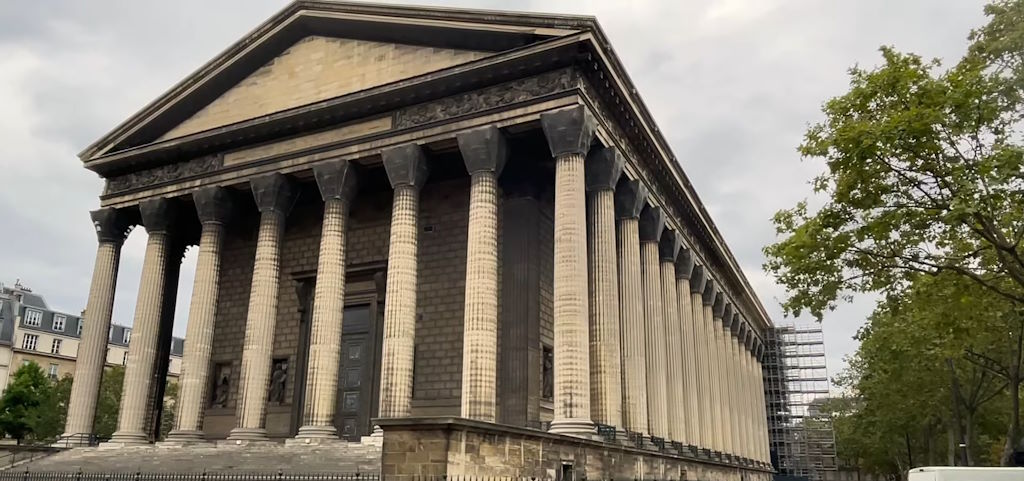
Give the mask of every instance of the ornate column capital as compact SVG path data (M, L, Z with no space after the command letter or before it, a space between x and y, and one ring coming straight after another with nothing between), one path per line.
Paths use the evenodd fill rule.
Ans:
M124 241L131 226L126 217L125 213L119 209L113 208L102 208L90 212L90 216L92 220L97 236L99 242L110 242L119 243Z
M413 143L409 143L382 150L381 155L383 164L393 189L405 185L421 188L429 176L429 170L425 153L419 145Z
M614 190L623 170L624 164L624 158L616 147L607 147L593 150L588 156L585 162L585 176L587 191Z
M500 176L508 156L508 147L504 134L496 127L493 125L458 133L456 137L463 160L467 170L470 175L480 172L493 172L496 177Z
M724 311L725 301L725 295L721 290L717 290L713 304L712 308L714 319L722 319Z
M733 312L733 307L732 302L728 300L724 300L723 304L724 306L721 315L722 320L723 318L723 328L730 328L732 323Z
M742 318L739 313L738 309L734 309L734 312L732 318L732 322L730 326L732 334L736 337L739 338L741 326L742 326Z
M250 179L250 185L258 209L261 213L268 212L277 212L286 215L290 212L298 197L298 193L290 179L280 172Z
M691 249L682 248L676 259L676 279L690 279L695 266L695 261Z
M645 185L638 180L631 180L625 177L621 177L619 181L614 195L616 215L618 219L633 218L639 218L644 207L648 196L648 191Z
M699 294L703 295L706 283L708 280L703 266L699 265L694 265L690 278L690 288L691 294Z
M584 155L589 151L596 127L596 123L591 113L582 104L571 107L541 114L540 118L543 130L553 157L557 157L568 154L575 154Z
M749 351L751 351L753 346L753 342L754 336L752 328L747 324L746 332L743 338L743 343L745 348Z
M712 278L707 273L706 279L703 290L703 305L710 306L714 304L717 291L715 284Z
M325 202L330 199L340 199L348 204L358 191L358 175L355 167L346 159L335 159L319 163L313 166L314 177L322 198Z
M639 236L641 242L659 242L665 226L665 214L661 208L648 204L641 213L639 224Z
M198 216L202 224L225 224L233 209L233 202L226 188L214 186L203 188L193 192L192 196Z
M157 198L143 201L139 204L139 208L143 224L148 234L157 233L167 233L177 220L179 212L176 208L172 201L166 198Z
M741 316L738 323L737 334L738 340L742 343L744 343L747 335L749 332L749 328L745 320Z
M681 247L681 239L678 233L670 228L665 228L659 242L659 249L660 259L664 262L674 262L679 254Z

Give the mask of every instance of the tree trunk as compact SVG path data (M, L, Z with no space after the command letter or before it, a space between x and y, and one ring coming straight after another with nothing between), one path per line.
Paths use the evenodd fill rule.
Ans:
M1002 466L1014 466L1014 453L1020 445L1020 415L1021 353L1024 343L1022 324L1019 320L1016 327L1016 335L1013 358L1008 370L1009 375L1007 381L1011 404L1011 417L1001 462Z
M962 449L958 447L957 449L963 451L966 462L966 466L974 466L975 464L973 448L974 450L974 422L975 412L968 410L965 414L965 430L963 442L966 446Z
M953 426L955 434L956 444L958 445L965 442L964 432L963 428L964 424L961 415L960 408L962 396L959 381L957 377L954 362L952 358L947 358L946 361L950 374L951 390L951 407ZM965 466L969 465L968 461L962 450L957 448L957 457L959 460L959 465Z

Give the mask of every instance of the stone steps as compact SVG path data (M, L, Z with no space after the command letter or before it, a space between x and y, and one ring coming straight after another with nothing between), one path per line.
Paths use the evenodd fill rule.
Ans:
M213 445L114 447L98 447L70 449L17 467L17 471L48 472L105 472L190 473L213 472L258 472L311 473L379 474L381 454L380 446L343 442L323 445L287 445L279 444L253 445Z

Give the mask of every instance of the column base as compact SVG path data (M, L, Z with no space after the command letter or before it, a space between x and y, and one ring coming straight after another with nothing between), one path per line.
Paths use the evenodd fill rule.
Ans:
M168 433L167 439L157 444L169 446L195 444L206 444L205 434L201 431L183 430L173 430Z
M723 459L723 454L722 452L714 450L710 452L710 458L718 461L722 461Z
M110 440L101 444L100 447L114 447L137 446L150 444L149 438L145 433L139 432L130 432L118 431L111 436Z
M299 428L298 432L295 437L295 439L327 439L334 440L338 439L337 430L334 426L321 426L307 425Z
M238 428L235 428L230 431L226 441L238 444L253 442L268 442L269 440L265 428Z
M551 422L548 432L554 434L559 434L592 439L596 432L596 426L590 420L582 419L566 419L564 420L556 420Z
M92 434L76 433L71 434L64 434L56 441L51 445L52 447L63 448L86 447L91 446Z
M722 459L724 462L732 464L735 460L735 459L732 454L725 453L722 455Z
M700 458L707 459L711 459L712 457L712 452L710 449L704 448L699 448L698 451L698 457Z

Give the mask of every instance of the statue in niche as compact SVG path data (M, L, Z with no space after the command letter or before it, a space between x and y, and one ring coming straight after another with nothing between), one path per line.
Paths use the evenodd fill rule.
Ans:
M542 353L543 358L542 371L542 399L553 399L554 384L553 383L554 366L553 361L553 351L551 347L547 346L543 346Z
M211 405L216 408L222 408L227 407L227 403L230 391L230 364L218 364L216 367L216 383L214 387L214 393Z
M280 404L284 404L285 391L288 375L288 361L285 359L275 359L273 364L270 382L269 397L269 401L275 403Z

